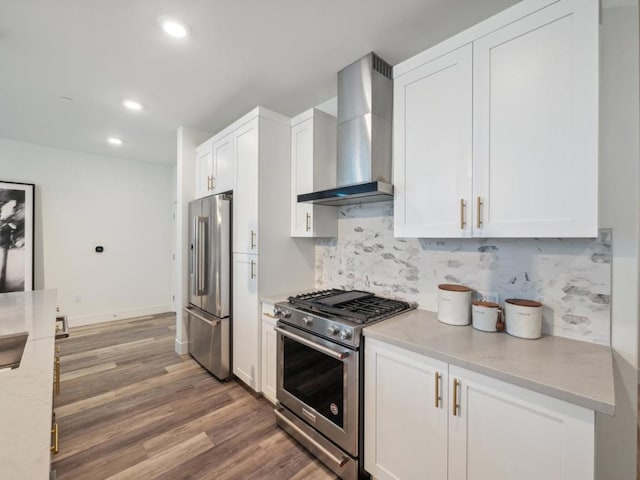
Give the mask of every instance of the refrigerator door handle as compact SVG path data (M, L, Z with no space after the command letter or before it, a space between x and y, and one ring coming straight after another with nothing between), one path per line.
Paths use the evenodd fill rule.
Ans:
M198 217L194 217L193 220L192 230L193 234L192 242L190 244L190 271L189 273L194 275L193 288L193 295L198 295L198 272L197 268L198 262Z
M193 309L189 307L184 307L183 310L186 313L195 317L212 326L217 326L220 324L220 320L210 320L206 318L198 313Z
M197 264L197 269L198 269L196 282L197 290L196 294L200 296L207 294L207 287L206 283L207 275L207 263L206 240L207 224L208 222L206 217L198 217L197 220L198 224L197 233L198 257Z

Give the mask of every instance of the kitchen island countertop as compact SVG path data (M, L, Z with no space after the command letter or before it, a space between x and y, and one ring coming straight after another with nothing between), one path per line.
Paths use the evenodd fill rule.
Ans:
M489 333L478 331L469 326L452 326L438 322L436 313L424 310L415 310L364 328L365 337L374 339L434 358L516 385L605 414L613 415L615 407L612 352L608 347L546 334L539 340L520 339L503 333Z
M49 478L51 454L50 450L51 440L53 362L54 358L56 301L57 295L55 290L0 294L0 336L20 332L29 332L20 365L17 369L0 371L0 478L15 479L45 480Z

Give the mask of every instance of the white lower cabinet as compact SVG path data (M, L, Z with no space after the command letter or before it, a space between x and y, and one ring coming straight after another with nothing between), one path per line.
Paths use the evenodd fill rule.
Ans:
M428 480L447 480L447 364L430 358L383 344L367 338L365 345L365 469L379 480L413 479ZM440 397L436 405L436 397Z
M250 254L241 254L233 253L233 316L232 325L233 331L232 335L233 341L233 373L241 380L256 391L260 389L260 358L259 354L260 340L260 320L258 290L258 256Z
M276 319L273 313L274 308L273 304L263 303L262 306L262 350L261 348L262 370L261 391L265 398L275 404L276 398L276 365L277 357L276 353L277 345L277 337L274 329L276 325Z
M365 468L375 479L414 480L448 479L453 480L536 480L543 479L566 480L594 479L594 441L595 413L590 410L409 351L367 338L365 349Z

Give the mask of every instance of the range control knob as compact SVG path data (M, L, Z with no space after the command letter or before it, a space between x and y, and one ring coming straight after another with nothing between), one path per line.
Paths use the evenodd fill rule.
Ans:
M287 318L291 317L291 312L287 310L278 309L274 309L274 312L275 316L280 317Z
M340 334L340 338L343 340L349 340L351 337L351 332L347 330L343 330Z
M339 332L339 327L338 327L335 325L331 325L330 327L329 325L328 332L332 335L337 335Z
M303 317L303 319L305 326L308 326L312 324L313 320L311 317L307 316Z

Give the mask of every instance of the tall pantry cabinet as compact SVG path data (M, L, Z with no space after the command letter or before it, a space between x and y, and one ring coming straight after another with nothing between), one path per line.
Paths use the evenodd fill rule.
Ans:
M232 321L233 351L233 373L254 390L259 391L261 383L261 323L260 296L314 287L314 247L312 243L298 241L290 237L290 119L274 112L258 107L227 128L222 134L231 134L232 155L235 167L235 177L233 209L233 317Z

